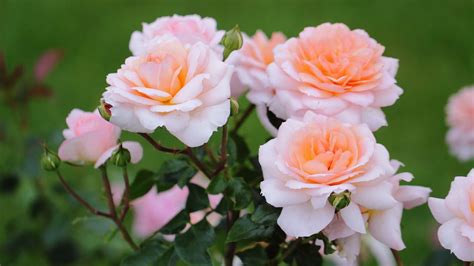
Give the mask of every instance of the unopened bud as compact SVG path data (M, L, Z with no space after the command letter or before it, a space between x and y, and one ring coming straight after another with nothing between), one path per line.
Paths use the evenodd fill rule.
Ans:
M111 113L110 109L111 107L112 106L106 103L102 100L101 99L100 105L98 107L99 114L101 115L104 120L109 121L110 121Z
M123 167L127 166L130 162L131 161L131 157L130 152L121 145L120 145L118 149L114 151L111 157L111 162L115 165L119 167Z
M55 171L59 166L61 162L61 161L57 154L51 151L46 147L44 147L44 151L43 155L41 159L41 165L44 170L49 171Z
M224 53L223 51L224 60L228 59L227 58L231 53L232 52L241 48L243 44L243 38L238 25L237 24L234 28L226 32L222 39L220 43L224 46Z
M332 206L336 208L336 210L340 210L346 207L350 204L350 197L351 193L347 190L341 193L334 193L334 192L329 196L328 200Z
M231 115L234 116L238 114L239 110L239 105L238 101L233 98L230 99L231 107Z

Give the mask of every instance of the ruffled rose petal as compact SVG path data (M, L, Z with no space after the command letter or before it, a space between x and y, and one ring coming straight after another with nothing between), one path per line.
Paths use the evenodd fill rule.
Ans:
M387 210L381 211L377 211L372 214L369 220L369 231L374 238L391 248L397 250L401 250L405 248L405 246L401 237L401 232L400 225L403 209L402 203L397 205Z
M314 209L310 203L309 203L284 207L278 219L278 224L287 235L295 237L306 237L318 233L330 223L334 215L334 208L329 203L320 209Z

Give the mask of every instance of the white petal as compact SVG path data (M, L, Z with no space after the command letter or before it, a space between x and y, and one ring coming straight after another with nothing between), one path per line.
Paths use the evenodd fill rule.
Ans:
M454 218L454 215L447 207L444 199L440 199L431 197L428 200L428 205L435 219L440 223L444 223L453 218Z
M311 197L302 190L296 190L288 188L284 184L281 180L274 178L270 178L272 179L267 179L260 183L260 187L263 195L268 203L276 207L284 207L304 203L310 200Z
M377 211L372 214L369 219L369 230L372 236L379 241L391 248L397 250L401 250L405 248L405 246L401 237L401 231L400 226L403 208L402 204L398 204L390 209L382 211Z
M314 209L309 202L302 204L292 206L284 207L278 219L278 224L287 235L295 237L306 237L317 233L324 229L331 221L336 210L330 204L326 204L326 206L320 209Z
M166 125L167 129L176 137L185 144L190 147L198 147L209 141L212 134L218 127L222 126L226 123L230 113L230 101L226 101L217 105L196 109L189 113L190 114L189 123L186 127L181 130L176 131Z
M410 186L406 185L408 186L400 186L398 190L396 191L395 196L396 199L404 204L404 208L406 209L410 209L425 203L428 199L428 197L431 191L431 189L425 187L417 186Z
M385 181L375 185L365 187L361 186L357 188L351 196L351 200L364 207L369 209L382 210L390 208L396 205L397 201L392 195L392 191L393 185L390 183Z
M360 209L357 205L352 202L347 206L339 211L341 217L344 221L347 226L353 230L360 233L364 234L366 233L365 226L365 222Z

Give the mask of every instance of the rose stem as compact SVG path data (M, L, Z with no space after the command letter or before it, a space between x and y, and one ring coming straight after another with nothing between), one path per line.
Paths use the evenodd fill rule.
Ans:
M64 187L68 193L72 196L82 205L92 213L92 214L109 218L111 218L111 214L100 211L95 208L85 200L70 187L63 177L59 171L57 169L56 173L59 179Z
M135 250L138 250L139 248L134 242L127 230L123 225L119 218L117 217L115 205L113 201L113 195L111 189L110 182L107 173L106 167L102 166L101 168L103 185L104 185L107 200L111 216L111 218L117 226L122 235L123 239Z
M246 109L242 115L237 121L232 131L235 133L236 133L243 124L245 121L250 115L255 108L255 106L254 104L250 104Z
M396 261L397 265L398 266L403 266L403 263L399 253L397 250L391 249L391 251Z
M130 194L129 189L130 191L130 186L127 168L125 167L123 167L123 176L125 187L124 194L122 198L122 202L124 206L121 213L120 217L120 221L123 222L130 207Z

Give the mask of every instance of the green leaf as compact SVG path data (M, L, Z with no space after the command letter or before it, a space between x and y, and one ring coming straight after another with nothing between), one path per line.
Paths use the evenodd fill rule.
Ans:
M219 174L221 175L218 175L213 178L212 179L207 188L207 192L210 194L218 194L224 192L224 191L227 187L228 183L228 181L226 178L223 174Z
M261 266L268 265L268 260L267 255L265 251L261 246L258 245L250 249L245 250L236 254L241 260L243 264L244 265Z
M319 254L319 249L320 247L316 245L308 243L304 244L302 244L298 246L292 254L285 259L285 262L289 263L291 266L294 263L299 266L318 266L322 265L322 257L320 253Z
M237 160L237 148L236 144L232 138L230 137L227 142L227 153L228 155L227 160L227 164L230 166L234 165Z
M211 258L208 252L208 248L212 245L215 237L215 233L213 228L209 224L206 219L202 219L200 222L192 226L188 231L183 234L177 235L175 241L175 250L180 259L184 261L185 263L193 265L212 265Z
M135 178L130 186L130 200L132 200L140 197L146 194L153 186L155 182L154 172L148 170L142 169L137 174Z
M176 266L179 259L179 258L176 253L174 247L171 247L158 259L155 265L160 266Z
M164 234L176 234L183 230L188 222L189 222L189 215L187 211L184 210L179 213L170 221L163 227L161 228L160 232Z
M236 242L241 240L252 239L262 239L271 236L274 230L274 226L267 226L258 224L254 222L250 219L249 215L246 215L239 218L234 224L230 230L227 236L226 242Z
M177 184L182 189L188 182L197 172L192 165L188 163L188 161L182 158L169 160L163 163L159 170L157 174L157 180L156 184L158 188L158 191L165 191Z
M235 177L230 179L227 189L226 193L231 199L234 204L234 209L237 210L241 210L246 208L252 201L252 192L250 188L246 182L240 177Z
M189 183L191 184L188 184L189 194L186 203L186 210L191 213L192 212L208 208L209 206L209 199L205 189L197 185L193 184Z
M281 209L278 209L268 204L263 204L258 206L254 213L252 214L251 219L254 222L258 224L271 225L275 225L279 215L280 215Z
M121 262L121 266L148 266L155 265L158 260L165 254L169 247L165 242L160 239L153 239L146 242L139 250L127 257Z
M236 160L240 162L244 162L249 156L250 154L250 150L248 146L243 137L237 134L231 134L230 137L233 141L236 147Z

